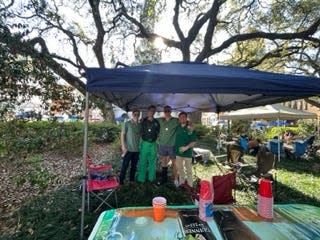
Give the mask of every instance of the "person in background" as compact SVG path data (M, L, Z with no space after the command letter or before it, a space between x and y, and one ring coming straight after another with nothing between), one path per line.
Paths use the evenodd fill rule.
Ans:
M134 182L135 178L136 171L139 158L139 148L141 133L141 124L139 123L140 111L136 109L132 111L132 120L128 121L123 124L120 136L122 154L123 156L123 160L121 169L120 174L119 181L121 185L124 184L125 176L126 178L126 173L130 163L131 163L130 170L130 182Z
M194 129L188 125L187 114L186 112L181 112L179 115L179 126L177 127L175 141L175 145L176 161L179 178L179 185L186 183L191 187L193 187L192 172L192 149L196 142L196 137Z
M166 183L168 180L168 164L171 159L172 165L172 171L175 185L178 186L178 177L176 163L175 149L174 144L175 146L175 140L176 130L179 124L179 122L177 118L171 116L172 108L168 105L163 108L164 116L158 119L160 126L160 130L158 139L159 147L158 152L160 156L162 169L161 174L161 179L158 185Z
M243 132L240 136L239 143L242 148L243 148L244 152L248 152L249 148L248 144L249 140L248 136L244 133Z
M140 157L138 167L138 174L137 178L138 182L145 182L146 176L146 172L148 172L148 180L151 182L155 181L156 177L156 171L157 149L156 140L157 140L160 128L160 123L153 117L156 111L156 107L152 105L148 107L147 117L142 120L141 125L141 136L142 140L140 146Z
M291 144L292 144L292 142L294 138L293 134L288 130L285 130L284 135L283 133L283 137L284 143Z
M254 156L258 154L257 153L259 152L260 145L260 141L261 143L260 139L250 139L248 143L249 153L253 154Z

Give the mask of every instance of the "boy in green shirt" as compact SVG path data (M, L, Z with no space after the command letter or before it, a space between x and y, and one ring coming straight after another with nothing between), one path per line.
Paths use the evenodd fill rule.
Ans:
M178 180L176 164L176 159L174 146L175 144L175 140L176 130L179 124L179 122L177 118L171 116L171 112L172 110L170 106L165 106L163 110L164 112L164 117L158 118L160 126L160 130L158 139L159 145L158 153L159 153L161 161L162 172L161 173L161 181L157 184L162 184L167 182L168 163L171 159L172 165L172 169L174 181L175 185L178 186Z
M192 173L192 149L196 142L196 136L194 131L192 127L188 125L187 114L186 112L181 112L179 115L179 125L176 130L175 147L176 159L177 169L179 177L179 185L184 184L186 179L188 185L192 187L193 186Z
M141 123L142 129L142 134L141 136L142 140L140 146L140 157L138 165L138 174L137 178L138 182L145 182L146 176L147 171L148 173L148 180L151 182L155 181L156 177L156 169L157 151L157 147L156 142L159 132L160 126L158 121L153 117L156 111L156 107L152 105L148 107L147 117L143 119Z
M137 165L139 158L139 148L141 133L141 124L139 123L140 111L136 109L132 111L132 119L129 121L124 123L122 129L120 137L122 154L124 155L119 180L121 185L124 184L125 175L131 161L130 174L130 182L134 182L136 173Z

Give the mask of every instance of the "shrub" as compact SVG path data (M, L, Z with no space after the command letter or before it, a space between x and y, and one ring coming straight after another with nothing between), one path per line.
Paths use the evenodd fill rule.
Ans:
M198 139L196 146L201 148L205 148L211 150L211 151L215 151L216 147L217 147L219 131L221 131L217 128L210 127L199 124L195 124L194 126L196 135L197 135L197 141Z
M0 156L8 158L16 158L50 150L65 151L70 151L70 149L78 149L82 147L83 143L83 128L84 130L83 122L69 122L67 123L39 121L33 122L11 121L9 122L0 122ZM97 142L112 142L119 137L120 127L115 124L103 122L104 123L90 123L88 129L88 139L90 143L92 141Z
M120 125L108 122L99 122L95 123L90 123L88 130L92 133L93 141L103 143L110 143L116 140L119 136L121 129Z
M210 128L201 124L193 124L194 129L197 137L197 139L201 139L209 132L207 131L211 131L208 129Z
M308 120L299 120L298 123L299 128L299 132L302 137L307 137L311 135L316 135L317 133L317 125L316 121Z
M242 133L244 133L248 134L250 130L250 121L246 120L233 120L232 123L231 127L231 131L233 135L238 135Z
M282 136L286 130L287 130L291 132L295 135L299 134L299 128L297 127L292 127L280 126L278 127L274 127L267 129L266 133L266 137L267 139L271 139L278 136Z

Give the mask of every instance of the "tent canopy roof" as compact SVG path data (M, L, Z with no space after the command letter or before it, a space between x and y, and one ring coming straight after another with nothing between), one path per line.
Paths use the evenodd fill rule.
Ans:
M258 107L243 109L235 111L227 112L220 115L220 119L229 120L244 120L265 119L281 119L285 120L306 119L313 119L317 118L317 114L309 112L294 109L283 106L285 105L277 104L272 104L274 105L269 105Z
M302 76L273 73L234 67L210 65L203 63L172 62L168 63L153 64L113 69L101 68L87 68L87 91L103 97L107 100L128 111L134 108L144 109L152 104L160 107L166 105L171 105L175 111L208 111L220 112L258 106L318 95L320 95L320 83L319 78Z

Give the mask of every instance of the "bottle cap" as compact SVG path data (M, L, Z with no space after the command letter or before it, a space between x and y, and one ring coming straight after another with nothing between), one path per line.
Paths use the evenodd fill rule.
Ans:
M266 179L261 179L259 182L259 195L264 197L271 198L273 196L272 191L272 182L270 180Z

